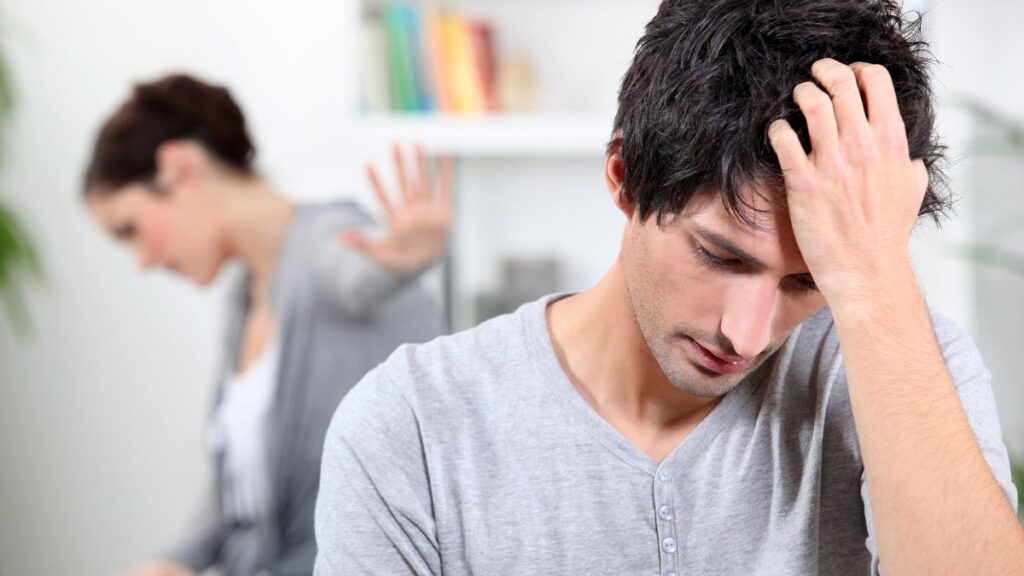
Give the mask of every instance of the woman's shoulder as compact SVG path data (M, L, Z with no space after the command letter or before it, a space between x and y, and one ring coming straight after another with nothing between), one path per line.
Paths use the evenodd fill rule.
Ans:
M295 210L290 228L289 236L279 255L279 265L290 270L291 274L313 279L320 275L331 253L339 251L342 247L340 232L354 228L363 229L371 228L375 222L368 212L355 201L337 201L297 204Z

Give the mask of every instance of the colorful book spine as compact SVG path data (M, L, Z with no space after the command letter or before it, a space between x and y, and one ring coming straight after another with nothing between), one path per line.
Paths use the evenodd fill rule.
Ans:
M378 82L381 76L386 78L386 93L392 112L434 112L466 114L478 114L496 111L498 107L497 88L497 65L493 28L486 23L470 19L458 13L442 11L433 6L421 11L413 6L396 6L381 8L376 26L372 22L366 24L364 49L373 50L373 44L382 44L385 56L381 58L363 58L364 66L373 66L374 61L380 62L377 67L386 67L386 74L373 74L372 70L363 73L363 82ZM364 91L367 110L376 110L382 98L374 95L377 88L366 87Z
M393 109L389 87L389 66L387 56L387 45L382 23L378 17L364 18L361 34L360 80L362 84L361 97L361 107L365 112L374 113L383 113Z
M430 74L433 81L434 95L436 107L440 112L448 114L457 112L450 89L450 78L448 57L446 53L441 11L435 7L428 8L426 20L426 45L430 68Z
M451 73L451 88L456 108L460 113L471 114L478 114L484 112L486 108L475 58L468 24L462 16L455 14L443 15L443 26Z
M417 110L417 99L413 69L414 65L409 48L409 40L406 30L405 18L402 8L392 6L384 9L382 15L387 42L389 69L389 84L392 103L395 110L407 112Z
M417 9L408 6L401 9L402 18L404 26L406 56L409 63L410 79L414 95L414 110L422 112L429 112L434 110L434 102L431 78L426 65L427 59L425 53L424 36L421 32L421 18Z
M480 93L482 98L484 111L493 112L497 109L495 89L496 66L493 45L493 36L491 27L484 22L470 22L468 31L472 46L473 61Z

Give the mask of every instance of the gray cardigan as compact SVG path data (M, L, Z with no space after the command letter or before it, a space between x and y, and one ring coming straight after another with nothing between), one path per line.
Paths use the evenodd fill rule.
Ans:
M199 572L216 563L225 576L252 576L259 573L286 576L311 575L316 553L313 523L324 437L337 404L365 373L385 359L400 343L428 341L439 333L439 323L431 300L412 278L398 278L339 241L338 232L344 229L369 229L372 220L351 202L297 206L282 246L270 286L270 303L275 317L281 349L277 387L268 419L268 460L271 470L272 516L251 525L229 523L221 514L224 491L221 458L214 458L214 482L187 539L166 557ZM236 365L248 303L248 274L236 284L230 298L223 360L218 376L214 407L220 402L226 376Z

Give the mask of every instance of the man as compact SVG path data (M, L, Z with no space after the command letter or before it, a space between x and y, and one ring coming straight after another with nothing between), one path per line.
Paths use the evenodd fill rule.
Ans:
M907 240L919 214L939 214L948 202L936 184L941 150L934 136L925 45L889 0L665 0L641 40L623 86L604 173L612 200L628 219L618 260L596 286L581 294L545 298L467 332L400 350L366 377L341 404L327 437L316 523L319 574L945 574L1011 574L1024 567L1024 534L1014 515L1016 500L986 370L974 345L947 320L929 313L911 269Z

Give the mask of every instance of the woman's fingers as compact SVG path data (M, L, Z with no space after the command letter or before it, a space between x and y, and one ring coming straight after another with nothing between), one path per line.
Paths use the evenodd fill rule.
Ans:
M405 206L420 202L431 202L435 199L445 206L449 202L452 173L451 158L442 157L438 159L437 188L435 193L434 179L431 168L431 163L422 146L418 144L414 145L415 173L409 174L406 169L402 149L397 143L392 146L392 154L398 186ZM382 183L379 172L372 164L368 164L365 169L372 188L386 215L391 219L403 207L395 205Z
M388 219L392 219L394 215L394 208L388 195L380 179L378 172L374 166L371 164L366 166L366 173L375 195L380 203L381 207Z
M402 149L398 143L394 143L392 147L392 152L395 169L400 191L406 203L411 203L414 199L415 195L412 188L412 184L409 179L406 172L403 158Z
M365 253L371 253L375 244L372 242L359 232L352 230L346 230L339 233L340 240L350 247Z
M421 145L417 143L414 147L414 152L419 173L418 183L417 183L415 196L419 199L425 200L432 198L430 167L425 153Z
M450 192L452 172L452 161L450 157L446 156L439 157L439 183L438 200L443 206L448 206L450 201Z

